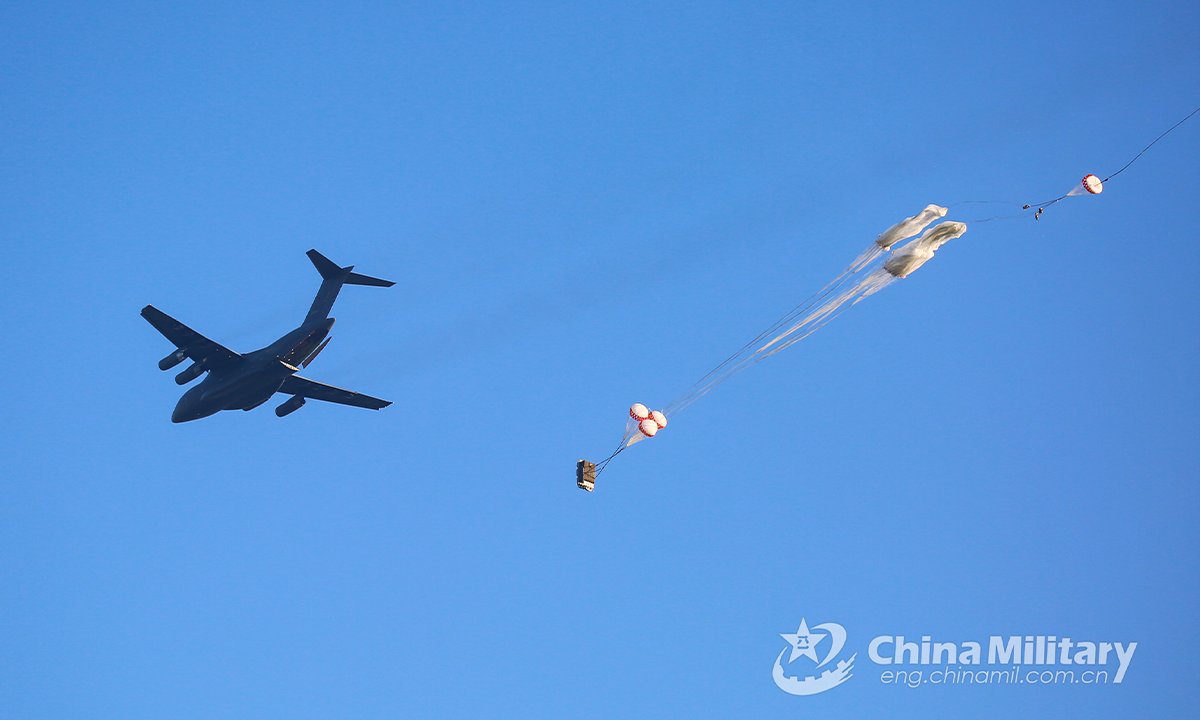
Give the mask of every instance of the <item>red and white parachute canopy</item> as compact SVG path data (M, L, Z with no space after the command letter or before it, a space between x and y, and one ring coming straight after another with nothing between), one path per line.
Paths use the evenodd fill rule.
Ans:
M667 424L667 417L661 411L651 411L644 405L640 403L634 403L629 410L630 420L627 424L626 437L623 447L630 445L644 438L654 437L660 429L665 428Z
M1103 183L1098 177L1092 174L1087 174L1073 190L1067 194L1069 196L1080 195L1085 193L1090 194L1100 194L1103 190Z

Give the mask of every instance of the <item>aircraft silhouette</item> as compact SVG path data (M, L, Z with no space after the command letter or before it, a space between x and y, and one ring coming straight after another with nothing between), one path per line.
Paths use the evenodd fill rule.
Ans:
M159 368L165 371L190 358L194 363L176 376L176 383L183 386L207 371L207 377L182 396L172 414L172 422L181 423L209 416L223 410L250 410L265 403L277 392L293 396L275 409L276 416L283 417L298 409L311 399L378 410L391 404L387 401L313 381L295 374L310 363L329 341L328 334L336 319L327 317L344 284L390 287L396 283L351 272L354 266L340 267L313 249L306 253L324 279L310 309L301 325L266 347L246 354L238 354L203 336L150 305L142 309L141 315L178 348L160 361Z

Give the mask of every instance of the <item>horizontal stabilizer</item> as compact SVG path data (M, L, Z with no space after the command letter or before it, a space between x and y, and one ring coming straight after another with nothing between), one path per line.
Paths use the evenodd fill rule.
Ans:
M329 280L341 277L344 284L384 287L394 286L394 282L351 272L354 266L340 267L314 249L310 249L306 254L324 279Z
M395 282L363 275L351 271L345 280L345 284L384 287L390 287L395 285Z

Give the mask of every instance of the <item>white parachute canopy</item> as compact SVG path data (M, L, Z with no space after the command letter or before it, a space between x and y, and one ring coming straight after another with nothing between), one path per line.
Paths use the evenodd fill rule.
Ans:
M899 241L915 236L935 220L945 217L949 209L931 203L922 212L917 215L895 224L877 238L876 243L881 249L887 250Z
M876 241L859 256L835 282L839 282L847 276L856 273L872 263L877 258L897 243L901 241L917 235L934 221L943 217L947 214L948 208L934 204L930 204L921 212L893 225L877 237Z
M935 252L947 241L960 237L967 231L967 225L959 222L945 222L928 231L919 238L908 243L895 250L892 255L883 265L883 269L895 277L904 278L934 256Z

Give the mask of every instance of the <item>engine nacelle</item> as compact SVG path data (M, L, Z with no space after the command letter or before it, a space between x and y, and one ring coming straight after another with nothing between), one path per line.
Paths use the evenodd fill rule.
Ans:
M296 394L290 399L279 406L275 410L275 414L279 417L283 417L297 410L305 404L305 398Z
M158 365L161 371L165 371L174 367L181 363L187 356L185 352L181 349L180 349L159 361Z
M196 362L175 376L175 382L179 385L184 385L190 382L206 370L201 362Z

